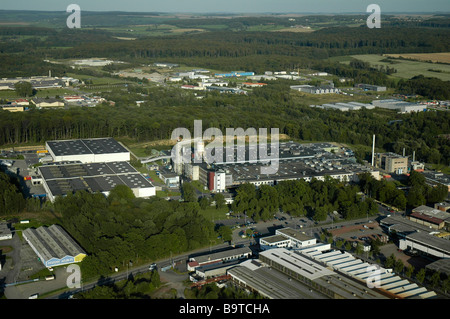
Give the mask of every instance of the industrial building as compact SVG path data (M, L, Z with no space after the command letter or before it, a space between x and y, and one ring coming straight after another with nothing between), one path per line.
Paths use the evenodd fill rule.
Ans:
M255 291L267 298L274 299L332 298L335 299L387 299L386 296L375 290L369 289L366 285L339 274L320 263L310 258L295 251L291 251L284 248L275 248L260 252L258 262L248 261L236 267L230 269L227 274L231 276L234 283L251 291Z
M369 283L374 287L368 290L372 292L376 292L390 298L401 298L428 299L436 296L435 292L427 290L426 288L420 287L416 284L403 279L393 273L391 269L387 269L368 263L356 258L347 252L342 252L339 250L316 250L307 248L296 251L303 255L313 259L327 267L332 269L340 274L351 278L367 288ZM357 297L360 294L356 293Z
M57 99L53 98L46 99L42 98L35 98L31 100L32 104L33 104L38 108L45 108L60 107L64 107L64 102L61 101Z
M315 107L323 109L336 109L344 112L354 110L359 110L363 108L368 109L372 109L375 107L371 104L368 104L356 102L350 102L346 103L329 103L321 105L310 105L310 107Z
M306 93L313 94L322 94L339 93L340 91L339 89L334 87L334 86L329 85L323 86L301 85L293 85L295 86L290 86L291 89Z
M216 265L216 266L220 264L249 258L252 254L251 248L246 247L241 247L213 253L192 257L189 260L187 267L188 271L195 271L199 267L203 267L207 266Z
M399 111L397 112L401 113L420 112L425 110L426 106L419 104L415 103L411 103L400 100L391 99L388 99L384 100L376 100L372 101L372 104L376 107L394 110Z
M450 241L446 239L435 236L424 232L417 231L407 235L402 239L399 240L399 248L403 250L420 251L422 254L439 258L450 258Z
M438 230L428 225L416 222L400 216L389 216L380 220L380 225L388 234L395 233L399 239L399 248L403 250L415 251L425 255L429 255L433 257L442 258L450 258L450 241L439 236L442 232L442 230Z
M119 143L112 138L97 138L93 139L84 139L64 140L46 141L46 148L55 162L70 161L79 161L83 163L110 162L130 161L130 152Z
M62 227L58 225L52 225L48 227L42 226L36 229L32 228L25 229L23 232L23 237L32 248L39 258L42 263L47 267L51 267L80 262L86 257L86 253Z
M412 221L434 229L443 229L450 230L450 213L437 209L429 207L425 205L423 205L413 209L411 214L407 217Z
M387 88L384 86L378 86L376 85L364 84L361 83L354 86L356 87L363 90L367 90L379 92L383 92L386 91Z
M47 194L47 198L53 202L57 196L66 196L67 194L82 190L93 193L100 192L107 196L116 185L126 185L132 190L135 196L144 198L156 195L155 188L150 181L132 167L129 162L86 163L75 163L62 164L44 165L38 168L38 172L42 178L42 184Z
M265 149L263 145L248 145L243 148L236 146L227 146L222 149L223 160L218 159L210 165L206 163L184 163L184 169L179 169L179 173L183 172L185 176L193 180L198 180L212 191L221 192L228 188L237 187L244 183L251 183L257 186L264 185L272 185L285 180L302 180L311 181L313 178L323 180L328 176L339 180L358 181L358 173L370 172L375 178L379 180L379 171L370 169L357 163L354 157L336 154L341 148L329 143L300 144L293 142L281 142L279 146L277 158L271 158L279 166L275 174L261 174L262 169L271 163L262 155L270 149L270 143ZM256 154L257 158L253 160L249 159L250 154ZM209 150L208 145L204 150Z
M220 73L214 74L215 77L220 78L227 77L225 78L234 77L242 77L253 76L254 74L254 72L248 72L236 71L232 71L234 72L226 73Z
M12 233L10 229L8 227L7 223L0 223L0 241L3 240L7 240L12 239Z
M450 176L446 174L438 172L432 171L425 171L422 173L425 178L426 181L429 185L434 186L440 184L444 185L448 187L448 191L450 192Z
M307 235L302 232L293 229L289 227L284 228L275 230L275 235L261 238L259 242L261 249L266 250L272 248L302 248L314 245L316 244L316 238Z
M448 258L444 258L446 259L440 259L429 264L425 267L427 270L436 271L447 276L448 278L450 275L450 259Z
M379 153L375 154L375 166L380 168L384 170L389 173L402 174L406 174L408 171L408 156L401 156L397 154L389 152L390 153Z
M62 88L62 80L56 77L46 76L33 76L31 77L4 78L0 79L0 90L15 90L15 84L21 82L29 82L34 89L39 89Z

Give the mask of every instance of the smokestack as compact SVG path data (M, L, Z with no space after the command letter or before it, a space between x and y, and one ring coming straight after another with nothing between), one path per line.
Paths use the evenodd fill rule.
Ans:
M375 146L375 134L373 135L373 139L372 154L372 167L374 166Z
M405 148L403 148L403 158L405 155Z
M413 158L412 160L414 163L415 159L415 151L413 151Z

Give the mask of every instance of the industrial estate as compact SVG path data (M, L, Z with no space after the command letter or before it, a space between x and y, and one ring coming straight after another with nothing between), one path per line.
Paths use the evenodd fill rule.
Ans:
M450 299L450 190L449 71L445 56L450 44L447 15L387 15L384 28L367 35L366 14L320 15L273 14L211 16L89 12L85 29L76 30L48 25L61 22L60 12L38 13L33 27L9 25L18 12L0 13L0 56L0 136L0 299L220 299L267 301L284 299L421 300ZM405 52L436 56L437 61L395 57ZM205 127L204 133L195 126L200 119ZM280 134L262 136L273 128ZM73 36L71 43L64 32Z

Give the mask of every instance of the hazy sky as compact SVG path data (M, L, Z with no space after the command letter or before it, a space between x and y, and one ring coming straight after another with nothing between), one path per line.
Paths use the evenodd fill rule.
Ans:
M330 0L157 0L43 0L0 0L0 9L7 10L32 10L55 11L64 11L69 4L78 4L82 10L91 11L123 11L146 12L188 12L203 13L207 12L264 13L270 12L277 13L284 13L321 12L325 13L364 12L369 4L378 4L383 12L450 12L450 0L444 0Z

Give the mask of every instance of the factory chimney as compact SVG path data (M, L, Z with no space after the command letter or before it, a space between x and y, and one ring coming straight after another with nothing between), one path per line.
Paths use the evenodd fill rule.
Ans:
M373 139L372 154L372 160L371 164L373 168L374 165L374 161L375 151L375 134L373 135Z

